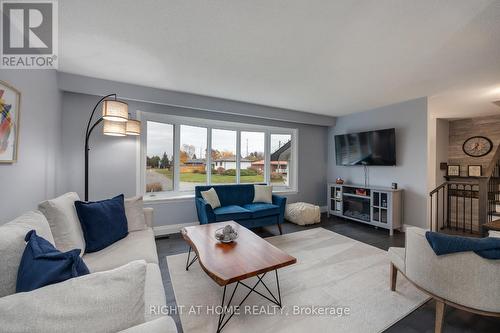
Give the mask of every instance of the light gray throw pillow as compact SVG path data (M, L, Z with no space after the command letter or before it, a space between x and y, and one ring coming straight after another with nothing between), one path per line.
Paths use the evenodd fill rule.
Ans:
M212 208L213 209L220 207L221 207L221 204L219 199L217 193L213 187L206 191L201 191L200 193L202 197Z
M144 297L146 273L146 261L133 261L133 262L110 271L99 272L67 280L63 282L43 287L30 292L19 293L0 298L0 331L14 333L28 332L47 333L84 333L91 332L95 333L114 332L120 331L145 322L145 306Z
M271 203L272 205L272 186L268 185L254 185L254 193L255 191L253 203Z
M85 242L79 219L74 204L75 201L80 200L78 194L74 192L70 192L53 199L45 201L39 204L38 208L46 217L49 223L54 239L56 248L62 252L66 252L75 249L81 249L81 255L83 255L85 248Z
M128 224L128 232L135 231L144 230L147 228L145 218L143 207L143 196L135 196L137 197L127 198L124 200L125 212Z

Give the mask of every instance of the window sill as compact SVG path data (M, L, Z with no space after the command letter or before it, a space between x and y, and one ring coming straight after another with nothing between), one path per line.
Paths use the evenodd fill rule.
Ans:
M194 193L171 193L173 194L164 195L166 194L161 195L157 195L153 196L149 195L144 195L143 199L145 204L159 204L163 203L180 202L184 202L193 201L194 197Z
M280 195L291 195L298 194L298 191L293 189L282 189L284 190L279 190L273 191L273 194Z
M145 204L159 204L163 203L182 202L186 202L193 201L194 197L194 193L173 193L169 194L162 194L153 196L149 195L143 195L143 199ZM273 191L273 194L280 195L291 195L298 194L298 191L294 189L278 189L275 191Z

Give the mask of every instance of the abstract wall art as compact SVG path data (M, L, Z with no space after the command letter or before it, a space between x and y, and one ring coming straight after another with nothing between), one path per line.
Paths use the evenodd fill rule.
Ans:
M0 163L14 163L17 159L19 135L19 125L20 103L20 92L6 82L0 81Z

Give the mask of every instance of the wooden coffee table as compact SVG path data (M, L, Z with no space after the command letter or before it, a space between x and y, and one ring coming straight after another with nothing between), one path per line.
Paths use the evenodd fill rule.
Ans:
M189 243L190 247L186 264L186 271L197 259L204 271L219 285L223 287L221 309L229 309L237 288L241 286L249 290L238 306L239 308L253 291L281 308L282 304L278 273L278 269L296 263L296 259L271 244L246 228L233 221L227 221L216 223L186 227L181 230L183 238ZM228 244L221 243L214 238L215 230L230 224L238 233L238 239ZM275 272L277 292L277 298L263 281L264 276L271 271ZM220 332L234 315L234 311L228 312L223 311L219 316L217 332ZM227 303L225 303L227 286L236 282L236 284ZM241 280L256 276L258 281L252 285L248 285ZM265 295L255 289L259 284L263 285L269 295ZM192 248L197 255L190 261L191 252Z

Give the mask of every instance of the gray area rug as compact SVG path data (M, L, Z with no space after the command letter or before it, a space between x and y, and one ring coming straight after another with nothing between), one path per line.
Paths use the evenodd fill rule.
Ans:
M429 298L413 286L403 277L398 277L397 292L391 292L389 288L389 261L387 252L322 228L308 230L265 239L298 259L297 264L279 270L280 285L283 303L282 310L258 295L252 294L239 309L240 313L232 318L223 330L223 332L358 332L381 332L405 316L425 302ZM215 332L221 303L222 289L201 268L198 263L193 264L189 271L185 271L186 253L167 257L169 270L184 332ZM268 273L264 280L274 294L276 290L274 273ZM239 287L233 299L238 302L246 295L247 289ZM245 281L248 285L253 285L256 280L252 278ZM261 285L257 289L266 295L266 289ZM232 292L233 285L227 290Z

